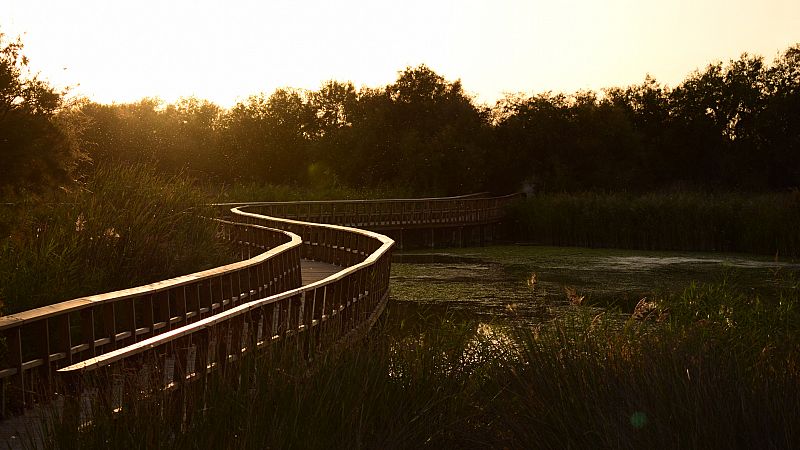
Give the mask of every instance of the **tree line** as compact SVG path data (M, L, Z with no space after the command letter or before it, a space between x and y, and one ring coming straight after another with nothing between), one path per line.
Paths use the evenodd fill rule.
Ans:
M0 189L11 191L64 183L108 162L149 162L165 173L187 172L200 179L218 183L248 182L312 186L337 184L364 187L398 187L421 194L454 194L485 190L501 193L527 188L539 191L646 191L676 188L723 190L782 190L800 187L800 44L790 47L769 64L763 57L744 54L737 60L713 63L688 75L679 85L671 88L648 76L642 84L569 94L548 92L532 95L508 95L492 107L478 104L458 80L450 82L425 65L407 68L388 86L356 88L351 82L327 81L317 90L284 89L253 95L227 110L203 99L185 98L169 105L151 97L131 104L101 104L85 100L73 100L27 72L20 40L0 45L0 160L4 166Z

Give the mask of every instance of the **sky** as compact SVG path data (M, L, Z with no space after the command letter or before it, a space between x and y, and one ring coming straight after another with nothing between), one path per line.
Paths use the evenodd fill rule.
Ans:
M135 101L144 97L158 97L168 102L192 95L228 107L254 93L269 93L282 86L317 90L325 80L351 81L357 86L381 87L393 82L403 68L425 64L450 81L460 79L465 90L480 103L492 104L507 93L569 92L641 83L648 73L666 85L676 86L690 73L713 62L738 58L744 52L760 55L771 61L790 46L800 42L800 0L451 0L312 0L50 0L0 0L0 32L11 38L21 36L32 70L57 87L69 87L71 94L104 103Z

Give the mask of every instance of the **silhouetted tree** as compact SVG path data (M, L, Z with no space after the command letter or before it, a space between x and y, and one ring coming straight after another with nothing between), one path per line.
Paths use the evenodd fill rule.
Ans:
M104 105L90 103L83 106L81 110L91 125L83 134L84 144L93 160L99 162L114 160L125 162L136 162L159 163L158 166L166 169L167 165L162 162L164 148L169 145L166 131L168 127L162 116L163 104L161 100L153 98L145 98L135 103Z
M605 90L605 99L625 114L632 127L633 137L637 142L632 157L636 162L639 169L636 179L631 182L643 189L648 189L668 183L672 176L669 169L665 139L665 133L667 126L670 122L670 91L648 75L643 83L639 85L633 85L626 88L611 88Z
M619 188L636 183L640 179L641 163L636 151L640 148L640 140L624 110L612 101L600 101L594 92L585 91L569 96L547 93L529 98L509 97L498 106L504 110L496 127L496 131L504 160L503 165L516 168L505 174L508 178L505 183L510 189L515 182L519 186L520 181L536 189L551 190L582 190L600 188ZM503 179L505 170L502 166L496 168L495 179Z
M693 73L672 92L672 118L670 143L675 155L670 159L674 163L671 174L673 179L684 178L694 183L721 185L741 185L745 187L763 185L764 180L759 180L759 162L757 142L751 132L755 118L763 107L764 70L761 58L752 58L744 54L740 59L725 66L721 63L710 64L704 71ZM747 173L743 172L744 167L750 168Z
M55 117L61 106L63 95L35 75L30 75L27 70L28 60L22 53L23 45L20 40L6 42L0 33L0 162L2 166L0 181L0 190L11 189L18 191L22 189L40 190L53 183L68 181L68 174L75 158L75 149L69 141L69 135L57 125Z
M309 127L311 140L309 157L312 162L308 171L309 182L318 186L328 186L337 184L340 178L347 178L351 168L347 161L342 159L347 151L353 144L352 122L358 100L358 94L352 83L343 83L332 80L324 83L318 91L308 92L308 105L314 114L313 124Z
M642 85L607 89L599 100L593 93L577 93L572 96L544 94L527 98L517 95L500 101L494 111L498 164L490 166L492 184L509 186L522 181L543 190L608 189L645 190L674 186L753 190L797 187L800 182L797 146L800 127L798 119L798 49L795 45L769 68L761 58L745 54L728 64L716 63L693 73L671 91L648 76Z
M219 136L217 127L223 111L219 106L208 101L192 97L181 99L174 104L167 105L163 113L167 145L162 151L163 155L160 159L164 160L171 171L177 171L185 168L195 175L208 178L224 174L224 169L230 164L220 147Z
M267 98L264 94L249 97L246 101L236 104L223 118L223 129L222 136L226 150L232 157L232 161L245 171L250 179L273 183L295 183L305 179L309 161L309 140L314 131L315 113L308 103L303 92L291 89L279 89Z
M316 92L287 88L252 96L226 111L207 101L188 97L168 106L153 98L130 104L101 105L84 101L64 109L60 94L34 78L25 80L21 75L26 62L19 54L20 42L4 46L2 141L8 184L27 177L29 185L41 176L56 177L65 174L65 161L75 161L76 141L94 160L151 161L161 170L172 172L188 170L202 178L327 186L338 183L370 187L387 186L428 195L461 193L482 190L506 192L528 186L538 190L647 190L686 186L716 189L784 189L800 185L800 46L791 47L768 67L762 58L746 55L725 64L718 62L692 73L672 90L648 76L642 84L593 92L507 96L492 109L477 106L458 81L451 82L424 65L399 71L396 81L384 87L355 89L354 84L328 80Z
M360 167L352 167L345 171L347 180L351 182L361 178L371 185L386 184L400 185L425 192L440 193L464 192L480 188L483 183L483 156L482 135L486 130L488 115L474 106L471 99L464 93L459 81L448 82L425 65L409 68L399 74L397 81L383 89L362 89L350 115L349 139L341 139L348 147L335 152L360 163Z
M483 183L483 155L479 143L487 115L476 108L471 99L464 92L459 80L448 82L425 65L409 68L401 72L395 84L387 86L386 91L393 102L392 115L394 139L390 140L392 147L391 154L399 163L399 176L416 187L433 192L455 193L478 189Z
M763 147L760 155L766 167L766 177L770 188L800 187L800 44L791 47L775 61L772 67L767 70L766 79L766 97L764 109L755 126L757 135Z

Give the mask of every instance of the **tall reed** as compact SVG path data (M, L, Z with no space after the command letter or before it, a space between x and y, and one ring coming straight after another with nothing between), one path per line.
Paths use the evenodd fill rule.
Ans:
M30 199L6 209L4 217L8 231L0 243L0 299L4 305L3 313L7 314L81 296L134 286L204 269L233 260L225 246L216 242L214 224L201 218L209 201L186 176L165 176L155 174L152 168L142 165L99 167L81 184L70 192L62 192L46 200Z
M211 185L205 188L222 202L273 201L335 200L347 200L393 198L408 198L412 195L410 190L394 187L356 188L338 184L327 186L317 186L309 187L251 183L247 184L237 183L225 186Z
M518 204L512 210L516 236L520 239L548 245L622 248L650 250L745 252L791 257L800 257L800 212L800 192L762 194L678 192L653 193L640 195L621 193L585 193L537 194Z
M670 317L659 323L628 321L621 330L610 317L585 314L563 319L517 336L524 355L510 377L500 378L504 384L492 410L500 419L499 429L505 429L509 444L520 447L631 448L796 448L800 440L795 424L800 422L800 349L797 287L776 301L766 301L737 292L724 285L692 287L679 296L661 302L659 308Z
M94 426L77 433L75 426L56 428L56 447L111 448L622 448L798 448L800 440L800 320L798 283L788 283L774 299L762 299L726 285L692 286L683 293L654 303L650 319L636 320L575 305L570 313L531 329L469 321L456 324L447 318L434 328L419 328L388 320L366 340L333 358L308 366L298 357L292 341L286 341L283 350L246 363L237 375L217 378L195 394L196 416L183 425L180 416L161 413L158 404L142 404L120 415L98 417Z

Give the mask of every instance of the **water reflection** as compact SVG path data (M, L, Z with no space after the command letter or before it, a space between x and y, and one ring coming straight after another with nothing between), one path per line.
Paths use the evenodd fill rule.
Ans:
M421 320L430 319L430 323L419 322L397 321L393 324L387 323L391 343L389 348L392 355L392 364L389 371L389 377L400 378L422 373L437 374L449 377L468 376L489 366L517 359L521 356L519 344L513 338L514 333L510 325L472 320L452 314L445 314L444 318L432 316L424 316Z

